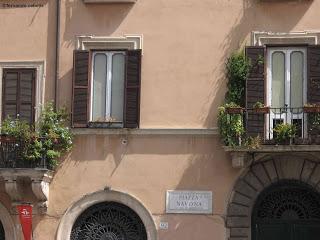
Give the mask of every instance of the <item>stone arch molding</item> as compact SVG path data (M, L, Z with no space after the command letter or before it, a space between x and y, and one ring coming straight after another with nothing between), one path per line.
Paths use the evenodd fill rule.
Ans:
M117 191L109 190L104 190L87 195L82 198L76 202L70 207L66 211L61 220L57 231L56 240L69 240L70 238L72 228L75 222L82 212L91 206L102 202L106 202L110 201L117 202L123 204L127 206L137 213L144 225L146 229L148 240L157 240L157 233L155 224L151 215L144 205L137 199L129 194Z
M309 184L318 192L320 192L320 160L314 155L310 155L300 154L302 155L296 154L266 156L262 159L253 163L253 164L246 169L238 179L232 191L231 197L227 209L226 226L229 230L229 240L251 240L251 216L254 205L259 194L267 187L271 184L281 180L294 179Z
M3 226L5 233L5 239L16 240L18 239L17 229L16 228L12 218L8 210L0 203L0 220Z

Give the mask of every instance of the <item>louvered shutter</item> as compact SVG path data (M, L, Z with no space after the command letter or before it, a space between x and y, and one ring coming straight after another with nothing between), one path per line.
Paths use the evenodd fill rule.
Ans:
M3 105L2 118L4 119L10 117L14 119L18 118L25 121L29 123L33 123L34 119L35 93L35 77L36 69L4 69L3 80Z
M73 80L73 94L72 117L72 121L73 127L87 127L89 116L89 105L90 95L89 88L90 90L89 83L89 51L77 50L74 53L74 57Z
M19 118L30 123L34 122L34 113L35 91L35 70L23 70L20 72L19 81L19 87L20 91L18 97L19 95Z
M140 100L141 66L141 50L128 50L126 58L126 71L125 92L125 96L124 119L124 128L139 128L140 112Z
M308 73L307 88L307 99L308 103L313 104L313 103L318 104L320 104L320 45L310 45L309 47L308 45L307 58Z
M246 84L246 108L253 108L253 105L258 101L264 104L265 96L265 76L264 72L265 68L264 64L265 62L265 47L256 46L254 47L246 47L246 56L250 62L251 66L247 79ZM263 137L264 135L264 115L262 114L253 113L252 111L247 112L246 124L246 128L248 136L255 136L259 135Z

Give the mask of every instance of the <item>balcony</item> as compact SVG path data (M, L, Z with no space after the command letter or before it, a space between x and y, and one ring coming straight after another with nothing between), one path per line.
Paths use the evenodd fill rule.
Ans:
M0 175L3 179L6 193L11 197L13 207L16 204L27 201L23 194L23 190L26 186L26 183L30 187L37 201L37 209L40 214L46 212L48 202L49 190L49 184L52 180L53 172L49 168L44 157L37 161L31 161L24 159L22 154L25 149L22 142L13 138L4 136L0 136Z
M267 107L257 108L225 108L225 118L223 128L227 137L224 136L225 150L231 154L232 158L233 167L243 167L246 163L259 155L260 157L267 154L277 154L287 152L307 153L312 154L320 151L320 106L304 106L306 107L291 108L287 107L279 108L271 108Z

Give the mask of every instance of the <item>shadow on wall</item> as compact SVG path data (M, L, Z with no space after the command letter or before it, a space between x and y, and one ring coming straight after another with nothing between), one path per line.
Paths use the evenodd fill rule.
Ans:
M297 29L296 27L301 19L306 13L314 1L297 1L289 2L285 1L277 2L263 2L260 0L242 0L242 4L241 9L233 20L233 24L229 31L226 35L224 41L220 44L219 49L222 49L223 53L219 63L225 63L232 52L246 45L251 45L249 37L252 31L286 32L307 30L309 29ZM209 112L203 121L205 127L211 127L213 122L216 127L217 112L217 108L223 103L225 95L227 82L225 75L223 64L213 68L212 74L215 78L210 87L212 89L211 93L208 97L207 103L203 108L203 112ZM210 106L208 111L207 106Z
M62 24L65 20L65 30L63 36L64 43L68 46L73 45L76 35L97 35L108 36L115 32L119 26L126 17L133 6L133 4L84 4L83 1L65 0L65 18L62 22Z

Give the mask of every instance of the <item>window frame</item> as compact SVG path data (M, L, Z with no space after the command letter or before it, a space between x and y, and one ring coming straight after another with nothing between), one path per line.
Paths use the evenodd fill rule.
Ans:
M30 124L31 124L35 123L36 119L36 110L35 112L36 104L36 100L37 86L36 82L37 78L37 69L35 68L3 68L2 71L2 86L1 90L2 90L1 117L1 121L4 121L6 117L5 114L4 110L5 98L5 93L6 89L5 78L7 73L14 72L18 74L17 84L16 109L16 114L15 118L19 118L20 106L21 108L22 102L20 98L21 92L21 88L20 81L21 81L20 77L21 73L25 72L26 71L32 72L32 89L31 116L31 120Z
M266 67L267 72L266 81L266 104L272 108L272 59L273 53L280 52L284 53L284 64L285 64L284 68L285 72L284 81L284 108L286 107L291 108L291 61L292 53L297 52L303 52L303 102L301 108L301 112L297 113L292 113L289 109L289 112L285 114L273 113L272 109L270 109L270 113L266 116L266 127L267 131L265 133L267 139L273 139L273 131L270 130L273 129L273 119L277 119L277 114L279 115L278 121L281 120L285 123L289 123L288 120L297 119L301 119L305 122L304 127L302 130L302 134L305 138L307 135L307 116L303 117L303 106L307 101L307 88L308 76L307 47L302 46L282 47L276 46L278 47L267 47L267 54L266 58L267 62ZM292 116L294 114L295 118Z
M307 48L305 47L268 47L267 50L267 62L266 66L267 70L267 79L266 83L267 87L266 89L267 91L266 98L268 106L271 106L272 96L272 61L272 54L275 52L283 52L285 56L285 96L284 103L288 105L290 107L289 103L290 101L290 97L291 83L290 79L291 61L291 54L294 52L303 52L304 56L303 55L304 71L303 76L304 80L303 85L303 104L305 104L307 100Z
M89 71L90 78L89 81L90 81L89 85L90 89L89 108L89 123L90 125L101 122L102 123L108 124L109 127L119 127L123 128L124 122L125 99L126 71L126 61L124 61L124 79L123 100L124 102L122 111L123 113L123 117L122 121L93 121L93 93L94 75L95 59L95 55L100 54L105 54L107 57L107 63L106 96L106 101L105 118L111 118L112 93L112 72L113 56L116 54L123 54L125 59L127 55L127 49L108 49L104 50L100 49L96 50L92 49L94 50L90 50Z

